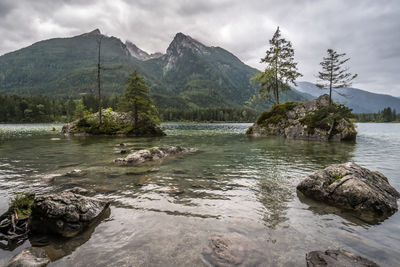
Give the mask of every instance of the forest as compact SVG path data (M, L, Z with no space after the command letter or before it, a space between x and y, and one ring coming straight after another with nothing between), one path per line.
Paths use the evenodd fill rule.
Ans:
M92 94L87 94L78 99L68 98L58 98L40 95L30 96L4 95L0 95L0 123L34 123L57 122L69 122L82 117L85 112L96 112L98 109L98 98ZM250 122L254 121L258 114L255 110L247 108L232 108L223 107L219 108L196 108L188 109L162 108L158 110L161 121L176 121L219 122ZM117 103L119 102L119 96L104 96L102 99L102 106L105 108L111 107L114 111L118 109Z

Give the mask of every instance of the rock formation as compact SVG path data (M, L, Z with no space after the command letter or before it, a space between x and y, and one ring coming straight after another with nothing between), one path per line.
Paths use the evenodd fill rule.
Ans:
M47 194L36 196L32 208L30 227L33 233L48 233L60 235L66 237L71 237L76 235L81 232L92 223L108 208L109 203L93 198L67 191L60 194Z
M351 119L351 110L342 105L336 104L329 105L329 96L325 94L316 99L302 103L290 102L274 106L272 109L261 114L256 123L247 130L247 134L253 136L279 136L294 139L301 139L327 141L330 140L336 141L349 140L355 140L357 133Z
M378 265L374 262L365 258L356 255L348 251L344 250L328 250L324 252L320 251L313 251L307 254L306 255L306 261L308 267L320 267L324 266L329 267L346 267L350 266L355 267L378 267Z
M387 178L382 174L376 171L371 171L352 162L343 164L338 164L332 165L324 169L316 171L301 181L297 187L298 190L308 197L351 210L358 211L355 213L363 217L368 217L363 215L372 215L384 218L394 213L398 208L396 199L400 198L400 193L389 184Z
M172 146L168 147L154 147L150 149L139 150L139 151L129 154L127 157L123 158L119 158L114 161L118 164L134 164L141 163L147 161L152 161L157 160L174 155L179 154L188 153L197 151L197 149L191 148L185 148L178 146Z

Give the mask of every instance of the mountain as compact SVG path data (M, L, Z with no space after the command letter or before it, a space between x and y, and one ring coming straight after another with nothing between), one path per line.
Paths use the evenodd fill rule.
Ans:
M32 95L37 94L65 97L77 97L81 94L96 93L97 61L97 42L101 37L101 55L102 65L107 69L102 72L102 83L103 93L109 95L122 93L126 76L136 68L146 79L156 104L160 108L167 108L172 107L181 109L203 107L242 107L246 102L258 89L250 84L249 79L256 74L258 70L248 66L231 53L220 47L207 46L189 36L182 33L177 33L164 54L150 54L142 50L129 41L123 43L120 39L103 35L98 29L91 32L68 38L57 38L41 41L16 51L0 56L0 93L7 94ZM295 91L285 95L284 99L301 100L305 98Z
M345 104L349 107L352 108L354 113L376 113L382 110L387 107L391 107L393 109L400 110L400 99L389 95L372 93L364 90L353 88L342 88L340 89L336 89L332 94L334 101ZM328 90L322 90L314 84L307 82L298 82L298 86L294 88L300 92L309 96L305 95L303 97L317 97L325 93L329 93Z
M127 48L131 55L132 56L140 60L146 60L154 58L158 58L162 56L163 56L163 54L158 52L157 53L149 54L143 50L142 50L136 46L136 45L129 41L126 41L125 44Z

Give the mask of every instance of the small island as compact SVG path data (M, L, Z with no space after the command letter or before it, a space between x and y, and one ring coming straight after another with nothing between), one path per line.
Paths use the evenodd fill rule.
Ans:
M252 126L248 128L246 134L250 136L278 136L293 139L300 139L324 141L343 141L347 140L351 141L356 139L357 133L352 118L351 110L343 105L335 103L330 103L330 99L329 95L325 94L316 99L305 102L288 102L281 104L276 104L268 111L263 112Z
M166 134L161 129L157 110L150 95L149 90L143 77L142 78L136 70L127 77L125 90L118 103L118 112L114 111L110 108L102 109L100 104L100 110L96 113L83 112L81 118L63 126L62 133L69 135L114 135L137 136L162 136Z

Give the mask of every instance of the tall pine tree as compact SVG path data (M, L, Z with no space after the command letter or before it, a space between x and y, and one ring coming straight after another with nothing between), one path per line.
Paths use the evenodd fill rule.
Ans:
M266 63L267 65L265 71L258 74L252 79L260 85L259 95L263 98L269 98L272 92L275 99L275 104L279 104L279 92L287 91L291 89L290 83L296 85L295 80L303 74L298 72L296 61L294 63L294 51L291 42L281 37L279 26L270 41L270 47L266 52L266 56L261 59L261 63Z
M347 55L344 53L340 54L332 49L327 49L328 56L323 58L323 60L320 64L322 67L322 72L319 72L318 76L317 76L320 81L317 84L318 87L322 89L329 89L329 97L330 95L329 103L332 104L332 91L339 88L342 88L351 86L352 82L357 76L357 74L352 74L348 72L349 68L343 65L351 58L346 58L342 59Z
M134 127L137 128L140 120L146 123L150 122L155 124L159 124L158 112L156 108L150 95L149 89L146 85L144 78L139 75L138 71L134 70L128 77L126 82L126 86L122 97L120 101L119 106L120 110L126 112L132 112L133 117L134 121Z

